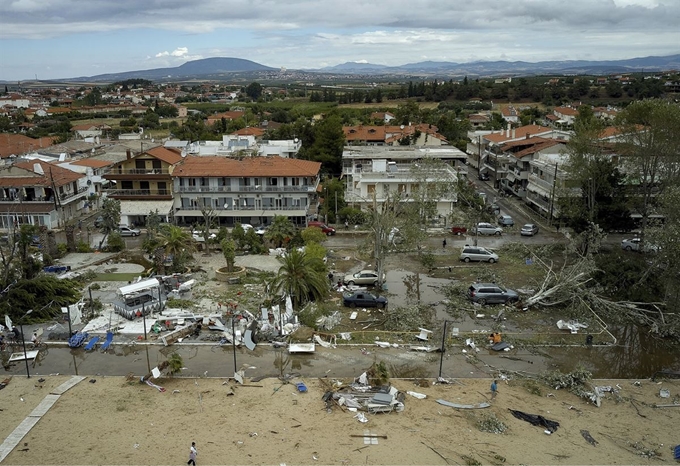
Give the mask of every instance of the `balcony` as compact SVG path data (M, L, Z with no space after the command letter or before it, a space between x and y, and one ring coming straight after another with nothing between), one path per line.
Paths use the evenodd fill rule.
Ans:
M111 190L104 190L108 197L116 198L139 199L143 198L159 200L160 199L172 199L172 190L161 190L139 189L109 189Z
M60 201L64 202L65 201L69 201L79 196L88 191L88 187L81 187L75 192L73 192L61 194L59 196Z
M530 191L527 194L526 199L532 203L536 205L547 212L549 211L550 207L550 201L541 197L540 195Z
M553 183L542 179L536 175L532 174L527 177L529 178L528 179L529 183L535 184L537 186L548 193L551 193L553 189Z
M106 168L102 173L102 175L168 175L170 174L168 169L133 169L111 168Z
M273 193L294 192L303 192L307 193L316 191L316 186L304 185L302 186L238 186L234 188L231 186L180 186L176 188L176 192L181 193L199 193L222 192L229 192L238 193L243 192L262 193L275 192Z
M213 207L213 210L218 213L224 211L259 211L257 212L266 211L279 211L302 210L309 211L308 206L297 205L285 206L262 206L248 205L244 206L233 205L225 207L221 206ZM186 211L200 211L203 207L196 205L190 206L182 206L177 210Z

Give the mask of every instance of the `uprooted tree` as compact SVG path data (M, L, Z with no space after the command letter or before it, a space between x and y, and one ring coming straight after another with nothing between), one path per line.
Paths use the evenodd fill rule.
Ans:
M653 334L664 337L680 335L680 316L666 311L668 307L662 297L657 301L645 301L617 300L607 295L607 291L597 279L597 274L601 272L592 255L581 255L572 249L565 259L565 263L559 267L545 261L539 257L535 257L536 262L545 269L546 275L533 295L526 299L522 304L525 308L537 306L547 308L559 306L567 307L575 312L598 317L613 322L633 322L647 326Z

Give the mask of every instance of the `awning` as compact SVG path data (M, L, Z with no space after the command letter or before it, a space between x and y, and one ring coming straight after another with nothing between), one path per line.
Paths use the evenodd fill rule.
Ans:
M119 292L122 296L126 296L132 294L142 291L159 287L159 281L155 278L145 280L141 281L125 286L119 288Z
M150 200L146 201L140 200L121 200L121 215L128 216L144 216L149 215L150 212L154 212L157 210L159 215L164 216L169 214L172 211L174 200Z

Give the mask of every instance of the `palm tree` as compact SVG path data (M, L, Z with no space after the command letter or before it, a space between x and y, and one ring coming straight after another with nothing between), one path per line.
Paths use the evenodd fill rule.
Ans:
M274 216L272 223L267 229L264 236L266 240L272 242L275 247L282 247L283 244L291 239L295 236L296 230L295 225L285 216Z
M309 256L303 252L293 249L284 256L279 258L282 264L276 276L270 284L270 290L272 294L290 294L294 309L310 300L320 300L325 297L329 289L329 285L325 265L321 259Z
M160 246L166 256L173 256L173 269L181 269L184 262L190 254L196 251L195 242L190 234L184 231L179 227L173 225L160 231L158 237L160 241Z

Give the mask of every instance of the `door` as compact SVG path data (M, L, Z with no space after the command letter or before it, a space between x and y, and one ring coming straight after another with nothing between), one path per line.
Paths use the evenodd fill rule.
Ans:
M140 186L141 194L148 195L150 194L149 182L147 181L140 181Z

